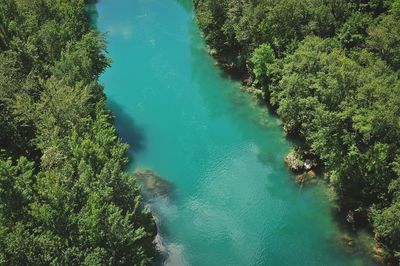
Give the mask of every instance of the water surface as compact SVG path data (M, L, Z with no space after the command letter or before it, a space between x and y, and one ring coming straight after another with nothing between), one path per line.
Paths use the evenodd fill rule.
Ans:
M114 111L119 134L131 145L130 153L135 157L131 168L149 168L172 183L174 187L174 193L168 196L148 199L159 220L160 233L167 257L164 263L170 265L358 265L366 263L360 257L346 253L340 242L339 232L330 214L330 207L321 185L301 190L296 184L282 161L290 146L283 136L281 126L276 118L270 116L264 108L257 106L249 96L239 90L239 84L223 76L208 54L195 22L190 0L100 0L97 5L99 30L108 32L109 54L113 61L112 67L100 79L105 85L109 105Z

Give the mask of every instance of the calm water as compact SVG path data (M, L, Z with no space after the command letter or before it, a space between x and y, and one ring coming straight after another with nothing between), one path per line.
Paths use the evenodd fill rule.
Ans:
M194 19L190 0L100 0L97 5L99 29L108 32L109 52L114 64L102 77L109 103L115 114L119 134L133 147L130 151L134 157L132 168L149 168L173 183L175 190L172 196L148 200L158 217L161 237L167 257L163 263L170 265L361 265L367 263L359 257L346 253L341 246L339 232L330 215L330 209L321 186L302 189L293 184L292 177L283 163L283 159L289 148L289 143L285 140L278 120L268 115L265 109L257 106L249 96L239 91L239 84L224 77L208 54Z

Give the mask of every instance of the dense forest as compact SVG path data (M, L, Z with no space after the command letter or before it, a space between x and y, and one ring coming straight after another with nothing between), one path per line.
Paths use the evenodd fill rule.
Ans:
M147 265L155 255L153 240L157 231L152 215L144 207L138 188L132 175L123 171L127 163L127 145L116 136L112 114L106 109L103 88L97 81L99 76L110 63L106 55L104 37L90 26L85 0L0 0L0 265Z
M327 181L334 190L340 211L355 228L364 227L370 228L379 246L384 249L387 261L397 264L400 259L400 57L400 0L286 0L195 0L196 17L211 51L226 69L239 75L248 86L255 86L258 97L268 103L273 111L279 115L288 134L301 139L304 145L295 149L298 157L316 158L323 167Z

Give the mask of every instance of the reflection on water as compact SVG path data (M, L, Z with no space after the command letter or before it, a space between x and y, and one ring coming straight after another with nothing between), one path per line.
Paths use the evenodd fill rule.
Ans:
M114 101L110 100L107 103L109 108L112 109L113 113L115 117L116 129L118 134L123 140L129 144L129 151L137 153L143 151L145 148L145 133L143 127L139 127L136 123L133 117L126 112L121 105Z

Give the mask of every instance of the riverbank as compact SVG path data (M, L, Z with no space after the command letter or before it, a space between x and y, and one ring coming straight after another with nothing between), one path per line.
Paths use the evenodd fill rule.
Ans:
M361 55L346 56L336 39L325 36L321 38L303 35L304 41L291 39L286 34L290 29L275 20L286 21L285 13L276 14L272 11L261 12L264 7L261 2L258 6L224 3L214 4L207 1L202 2L196 1L196 16L208 45L209 54L213 56L221 68L232 76L240 79L244 90L254 94L256 98L262 102L266 101L273 112L277 113L281 118L285 132L291 138L300 139L300 144L285 157L289 167L297 173L295 180L298 185L314 181L315 171L322 173L326 182L334 191L334 198L338 208L336 217L351 230L364 230L371 231L371 226L377 242L374 251L374 258L379 262L392 263L396 261L396 247L392 247L394 242L387 243L388 239L397 239L396 228L383 223L392 223L397 218L385 215L375 207L385 209L386 200L375 200L378 192L383 196L393 192L389 185L396 180L396 169L389 169L385 166L392 163L397 153L388 151L384 160L377 165L372 157L377 144L366 143L360 144L359 127L352 124L353 116L348 114L354 111L343 111L341 105L350 103L345 98L351 99L354 95L344 93L342 86L352 87L359 94L363 94L363 85L356 87L352 81L362 83L363 76L369 67L358 69L357 73L351 69L362 63L360 59ZM385 144L395 151L398 145L393 138L385 138ZM270 29L281 29L281 32L268 31L266 25L261 31L256 22L260 23L272 23ZM377 193L377 185L372 182L374 178L386 179ZM292 4L271 6L272 10L284 9ZM379 229L387 226L394 230L389 235ZM338 75L351 75L348 81L338 80ZM380 107L374 106L368 111L370 116ZM388 84L385 90L389 92L396 83ZM361 192L363 186L372 188L367 192ZM381 172L371 173L372 169L386 169ZM379 11L383 13L377 21L386 15L384 8ZM353 102L354 109L360 108L358 102ZM302 25L293 25L294 32ZM370 69L377 61L370 61ZM276 15L271 22L269 14ZM394 204L387 212L394 211ZM356 163L368 163L368 167ZM369 13L365 9L358 12ZM338 100L335 95L343 95ZM272 43L269 38L276 38ZM365 39L369 38L365 32ZM394 107L391 112L396 112Z
M292 142L294 138L297 145L293 144L292 148L282 160L292 172L293 176L293 182L300 186L308 185L312 185L319 181L323 181L327 188L326 195L326 199L334 203L335 207L333 216L335 216L340 225L342 232L342 243L348 252L360 252L360 250L375 260L378 264L386 264L385 257L388 255L378 243L373 244L374 242L368 227L365 223L367 221L362 221L363 226L355 228L353 214L341 211L340 207L337 203L337 195L333 188L329 183L329 179L321 166L324 162L312 153L310 148L305 149L297 144L305 144L305 140L299 139L300 135L289 135L288 140ZM254 100L260 103L263 107L276 114L275 110L269 105L265 104L266 99L265 94L262 88L258 88L253 85L249 85L254 77L250 75L247 76L238 70L233 68L232 63L227 63L229 61L221 56L212 48L208 46L208 53L216 60L215 64L228 74L232 78L240 81L241 85L240 89L245 92L253 96ZM282 126L286 136L288 135L287 126L283 122Z

